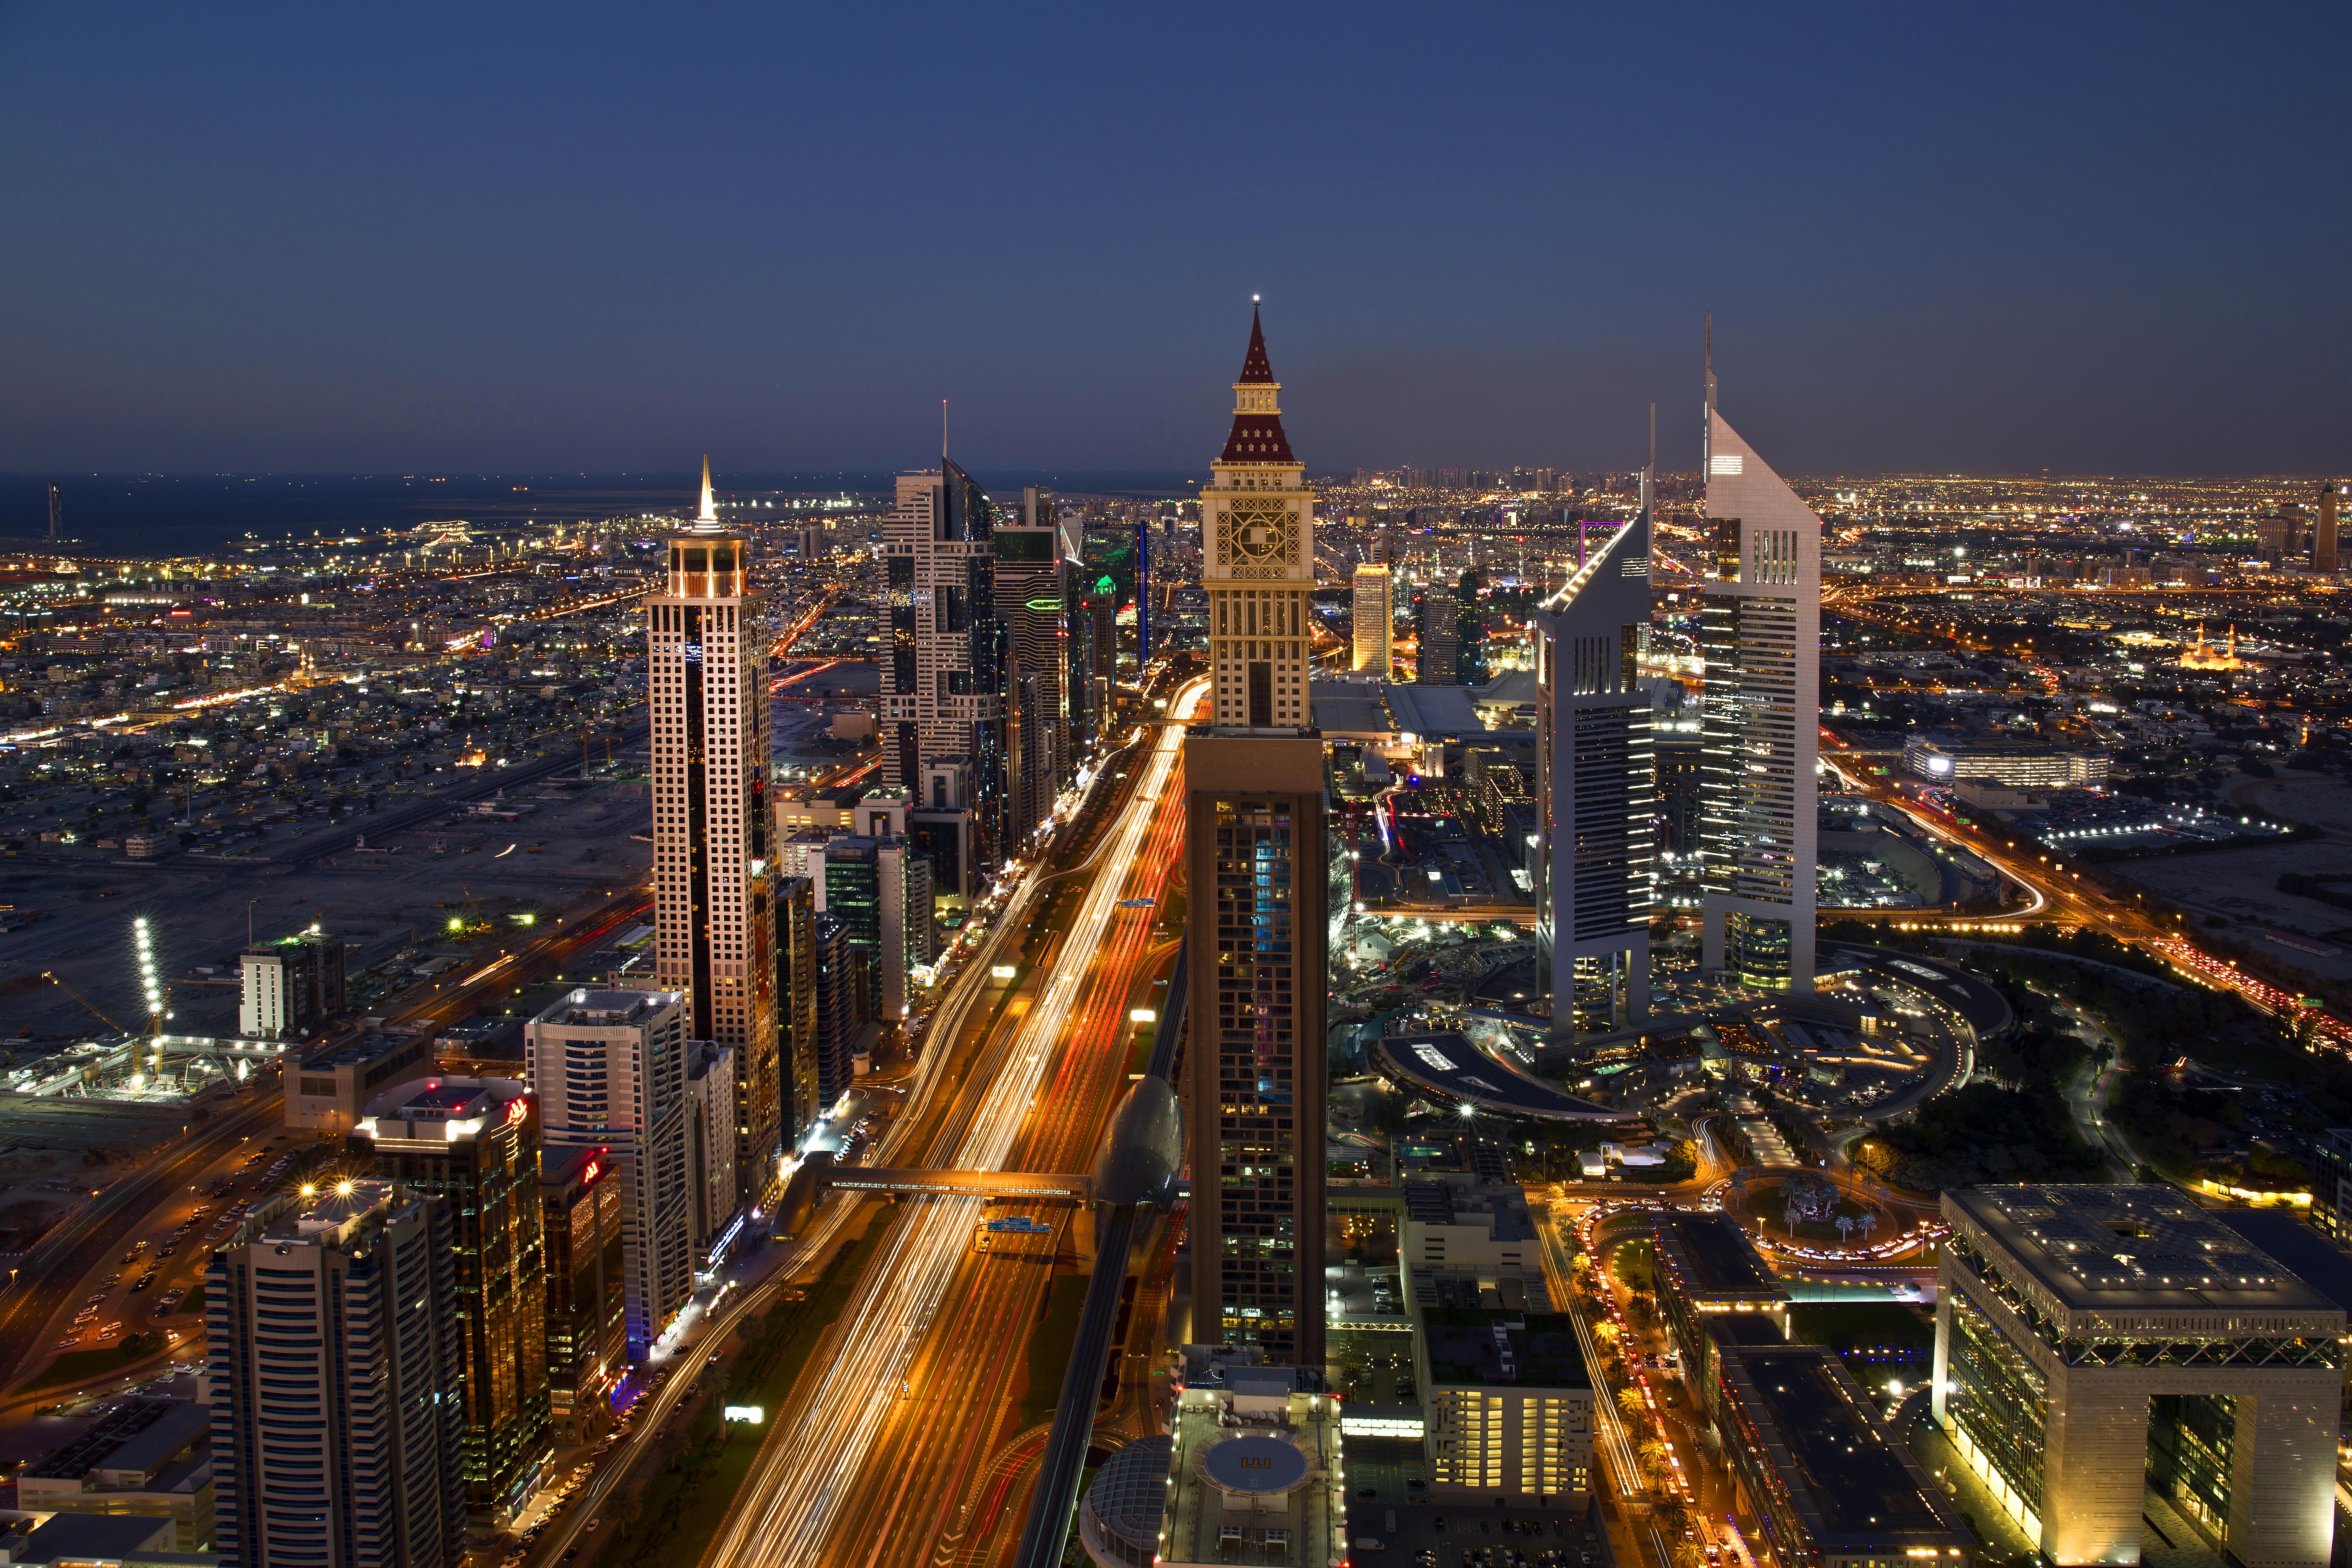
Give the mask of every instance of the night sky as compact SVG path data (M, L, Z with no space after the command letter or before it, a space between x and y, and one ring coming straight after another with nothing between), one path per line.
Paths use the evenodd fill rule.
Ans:
M706 448L724 471L903 468L937 452L939 399L950 399L957 456L974 468L1203 469L1220 442L1256 291L1295 448L1318 474L1372 464L1637 466L1646 403L1658 401L1664 462L1695 460L1702 311L1713 310L1724 411L1782 470L2338 471L2352 468L2347 379L2352 6L1546 6L185 5L0 5L0 469L401 471L451 468L683 470Z

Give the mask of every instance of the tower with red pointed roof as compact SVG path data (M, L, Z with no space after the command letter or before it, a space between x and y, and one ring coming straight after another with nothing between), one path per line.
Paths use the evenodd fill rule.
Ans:
M1322 746L1308 705L1313 498L1285 434L1261 327L1254 311L1251 339L1235 392L1233 425L1201 499L1213 700L1210 722L1189 732L1185 748L1188 905L1186 1133L1195 1195L1190 1210L1195 1342L1254 1346L1268 1363L1324 1366L1324 1123L1328 863Z
M1213 721L1218 726L1257 729L1304 727L1311 722L1307 693L1307 657L1311 640L1309 595L1314 583L1312 532L1314 498L1284 431L1278 404L1280 385L1272 374L1258 313L1254 308L1251 338L1234 390L1234 422L1201 497L1203 553L1202 581L1208 598Z

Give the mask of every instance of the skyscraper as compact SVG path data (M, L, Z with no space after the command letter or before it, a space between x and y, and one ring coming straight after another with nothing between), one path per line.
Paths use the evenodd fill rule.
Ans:
M541 1179L546 1286L547 1361L551 1425L557 1442L572 1445L595 1441L612 1423L611 1392L626 1370L625 1258L622 1190L606 1152L599 1146L545 1151Z
M1453 585L1440 579L1433 581L1413 594L1412 604L1416 647L1416 683L1440 685L1459 684L1456 631L1457 599Z
M819 1030L814 882L806 876L789 876L780 879L774 891L777 928L783 1127L786 1146L797 1148L823 1110L818 1092Z
M1759 987L1811 991L1813 978L1817 858L1816 787L1819 707L1820 521L1717 413L1711 356L1706 380L1706 500L1708 532L1700 639L1704 660L1702 827L1702 965Z
M1638 1021L1647 1012L1654 808L1650 696L1637 686L1637 650L1650 615L1650 515L1645 475L1643 508L1578 571L1536 617L1539 685L1538 928L1557 1027L1609 1028Z
M1474 567L1462 573L1455 585L1455 626L1456 661L1459 684L1477 686L1486 684L1489 676L1485 635L1485 614L1479 596L1485 586L1484 574Z
M929 846L940 893L969 900L1007 853L1005 809L1005 628L997 608L993 542L997 510L977 482L943 455L940 470L898 475L896 508L884 525L887 659L882 668L883 773L887 784L907 793L917 816L948 824L950 841Z
M1314 556L1308 545L1315 501L1286 441L1279 417L1278 395L1255 312L1252 336L1241 376L1234 384L1235 410L1228 439L1202 497L1203 540L1202 582L1209 599L1213 721L1217 727L1297 727L1310 722L1307 687Z
M686 1074L688 1067L688 1000L676 992L581 990L570 992L525 1026L526 1080L539 1099L542 1142L551 1151L596 1148L607 1154L623 1190L627 1334L631 1358L641 1360L685 1304L692 1289L693 1245Z
M1050 814L1069 771L1069 722L1064 694L1066 679L1064 565L1060 560L1052 492L1033 488L1024 490L1020 522L1000 525L993 532L995 595L1007 631L1006 690L1007 700L1008 851L1021 853Z
M1368 563L1355 566L1352 585L1352 615L1353 669L1370 673L1384 680L1390 678L1392 658L1393 582L1391 568L1384 563Z
M466 1515L461 1474L464 1405L451 1394L462 1385L453 1214L447 1198L358 1180L316 1198L282 1197L260 1207L212 1256L205 1273L207 1361L216 1508L215 1550L234 1568L461 1568Z
M2339 569L2337 527L2338 493L2336 485L2330 481L2322 484L2318 499L2318 514L2314 542L2314 563L2317 571L2333 574Z
M540 1180L540 1131L531 1099L521 1083L502 1079L437 1076L404 1083L369 1101L351 1136L352 1153L373 1163L374 1176L412 1192L437 1194L447 1199L453 1222L452 1249L463 1373L463 1486L467 1516L482 1529L503 1529L533 1493L551 1449L545 1337L545 1286Z
M1190 733L1185 750L1189 907L1187 1134L1195 1195L1191 1212L1195 1340L1256 1346L1268 1360L1318 1369L1323 1364L1326 900L1328 873L1322 741L1309 726L1306 683L1314 500L1284 435L1261 331L1255 315L1230 435L1203 492L1203 584L1210 600L1214 721Z
M706 456L698 521L671 542L666 589L646 598L652 741L657 984L687 994L693 1038L712 1040L735 1051L740 1199L754 1200L774 1170L782 1122L769 843L768 634L765 596L748 585L750 542L718 524Z

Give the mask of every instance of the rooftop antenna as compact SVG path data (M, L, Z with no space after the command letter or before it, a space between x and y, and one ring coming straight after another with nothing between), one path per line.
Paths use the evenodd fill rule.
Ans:
M1706 410L1712 415L1717 405L1717 381L1712 367L1712 352L1711 348L1712 322L1711 311L1705 315L1704 342L1704 375Z
M1656 457L1656 405L1653 401L1648 407L1648 457L1640 478L1639 510L1643 522L1649 521L1653 505L1654 475Z
M715 514L714 494L711 482L708 453L702 458L702 472L697 531L715 531L717 521ZM707 530L700 525L712 525Z
M943 466L948 459L949 455L948 406L948 399L942 397L941 403L942 443L941 451Z

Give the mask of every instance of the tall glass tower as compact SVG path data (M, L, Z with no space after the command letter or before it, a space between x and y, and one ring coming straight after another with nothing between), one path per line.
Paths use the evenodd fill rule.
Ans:
M1762 988L1811 991L1813 981L1816 893L1821 521L1719 416L1710 357L1706 384L1706 574L1700 636L1705 662L1701 784L1702 966Z
M768 784L770 763L766 599L748 586L750 541L719 525L706 456L697 521L671 541L665 591L646 598L652 742L657 983L688 994L692 1037L735 1050L738 1196L754 1200L774 1173L782 1135Z

